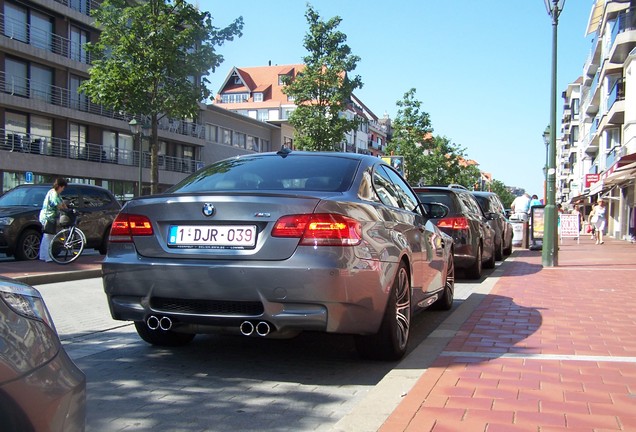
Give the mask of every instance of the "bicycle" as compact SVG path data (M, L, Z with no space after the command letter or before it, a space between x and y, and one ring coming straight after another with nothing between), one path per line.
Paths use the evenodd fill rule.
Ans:
M49 247L49 253L52 260L58 264L68 264L76 260L81 254L87 241L85 235L78 226L79 220L79 212L72 208L65 211L60 218L60 224L63 228L54 235Z

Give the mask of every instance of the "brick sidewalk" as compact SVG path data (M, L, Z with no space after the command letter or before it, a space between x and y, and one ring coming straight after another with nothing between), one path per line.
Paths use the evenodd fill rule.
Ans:
M565 239L559 248L558 267L542 268L540 251L516 250L513 259L491 292L473 312L436 361L425 372L380 429L384 432L407 431L540 431L636 431L636 245L609 239L602 245L596 245L585 235L578 245L574 239Z
M0 275L22 281L32 285L82 279L88 278L101 277L101 263L104 257L96 254L82 254L77 260L69 264L62 265L51 262L47 263L38 260L34 261L12 261L0 262Z

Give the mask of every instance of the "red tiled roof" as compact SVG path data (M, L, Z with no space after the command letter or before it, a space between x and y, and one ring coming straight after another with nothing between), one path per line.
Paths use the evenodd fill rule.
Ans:
M287 100L287 96L282 91L283 86L279 85L279 75L291 75L295 76L306 67L304 64L293 64L291 65L282 65L255 67L233 68L229 73L225 83L215 98L215 103L219 104L228 109L248 109L252 107L266 108L267 107L276 107L292 103ZM221 94L229 92L237 92L240 87L233 84L230 79L231 75L236 70L251 92L265 92L270 87L272 91L264 95L266 99L262 102L253 102L249 101L241 103L221 104Z

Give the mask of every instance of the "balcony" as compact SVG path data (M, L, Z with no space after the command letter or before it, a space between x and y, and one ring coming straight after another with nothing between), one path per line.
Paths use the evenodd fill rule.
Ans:
M10 18L5 17L4 13L0 13L0 34L10 39L18 41L79 62L87 64L91 64L90 52L89 54L82 45L56 34L49 32L43 30Z
M594 77L590 86L590 89L587 95L585 113L591 116L597 115L599 108L600 93L599 88L599 72L597 72Z
M612 124L624 124L625 105L625 81L622 77L616 81L612 87L608 95L607 106L608 115L607 113L608 122Z
M87 96L73 92L68 89L56 86L19 76L10 75L0 71L0 92L19 97L43 102L47 104L53 105L52 110L61 107L105 117L128 121L132 118L131 114L106 108L101 105L91 102ZM205 139L205 128L201 124L165 118L158 122L158 129L186 136L190 136L201 139Z
M5 129L0 129L0 151L30 154L82 161L138 167L139 163L140 152L131 150L112 147L107 147L97 144L83 143L55 137L50 137L32 134L26 134ZM188 173L194 173L198 167L203 165L202 161L189 158L183 158L159 155L159 170L166 171ZM142 152L142 164L144 168L150 168L150 152Z
M611 37L609 59L613 63L623 64L629 53L636 45L636 11L632 9L620 13L612 24L611 31Z
M88 16L91 16L91 11L99 8L101 1L87 0L55 0L55 2L59 3L79 12Z

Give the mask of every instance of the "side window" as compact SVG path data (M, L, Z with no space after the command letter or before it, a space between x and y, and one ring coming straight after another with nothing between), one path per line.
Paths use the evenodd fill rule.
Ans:
M401 207L399 197L397 193L394 189L394 186L387 174L379 165L374 171L373 176L373 180L374 188L381 202L389 206L399 208Z
M109 195L104 191L103 191L90 188L83 191L83 207L92 208L100 208L105 207L110 205L112 201Z
M467 193L460 193L460 198L465 206L469 212L477 216L479 216L483 213L481 211L472 197Z
M81 203L79 201L79 190L75 187L66 187L62 194L62 198L68 206L72 206L77 208L81 207Z
M418 212L418 202L417 198L414 193L412 193L409 187L403 179L394 171L386 167L383 167L386 172L393 183L398 194L404 207L408 210L414 212Z

